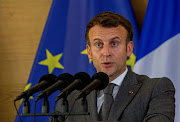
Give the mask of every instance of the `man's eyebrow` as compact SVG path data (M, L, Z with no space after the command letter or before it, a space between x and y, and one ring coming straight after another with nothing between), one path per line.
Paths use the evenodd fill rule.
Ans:
M121 42L121 38L117 36L114 37L110 39L112 41L116 39L120 40ZM96 38L92 40L94 41L92 42L97 41L103 41L99 38Z
M120 40L122 39L117 36L116 36L111 39L109 40L115 40L116 39Z
M93 39L93 41L101 41L101 39L100 38L97 38Z

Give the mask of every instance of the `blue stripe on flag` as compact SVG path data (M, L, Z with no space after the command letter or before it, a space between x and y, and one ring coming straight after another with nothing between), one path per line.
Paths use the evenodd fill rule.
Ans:
M180 1L178 0L149 0L148 6L146 12L141 33L138 49L137 61L155 49L164 42L173 36L179 33L180 21Z

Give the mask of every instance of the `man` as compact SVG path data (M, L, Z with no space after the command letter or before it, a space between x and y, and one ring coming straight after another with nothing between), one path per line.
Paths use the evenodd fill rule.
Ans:
M132 54L133 50L133 44L132 40L133 36L133 31L131 23L126 19L122 16L118 14L110 12L104 12L95 16L88 24L86 30L86 36L88 57L93 60L93 64L98 72L102 72L106 73L109 77L109 84L115 84L112 92L113 100L110 108L105 108L103 111L103 107L105 103L105 95L103 90L99 91L94 91L90 93L87 97L88 105L88 110L90 115L69 116L66 120L73 121L101 121L101 120L129 122L139 122L143 121L162 122L173 121L175 113L175 97L174 99L175 90L173 85L171 81L167 78L158 78L150 79L149 77L136 74L126 67L126 62L127 58ZM75 97L78 92L74 91L68 98L69 104L69 108L71 108L74 101ZM73 108L72 112L79 112L79 105L81 104L81 100L77 100ZM107 115L105 115L105 120L101 115L105 109L109 109ZM59 111L61 106L59 102L57 107L57 111ZM59 121L63 119L62 117L59 117Z

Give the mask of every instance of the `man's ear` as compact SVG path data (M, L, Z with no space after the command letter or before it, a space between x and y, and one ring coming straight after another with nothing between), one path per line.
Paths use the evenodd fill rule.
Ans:
M92 58L91 48L90 45L87 44L86 46L87 50L87 54L89 59L93 59Z
M130 56L133 52L133 47L134 45L132 41L130 41L127 45L127 56L130 57Z

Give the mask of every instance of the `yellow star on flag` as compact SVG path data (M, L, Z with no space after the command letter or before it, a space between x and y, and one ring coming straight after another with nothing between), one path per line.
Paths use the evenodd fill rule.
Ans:
M86 49L82 51L81 54L86 54L87 56L87 49ZM89 65L92 61L92 59L89 59Z
M45 65L48 66L49 73L51 74L54 69L54 68L58 68L63 69L65 68L59 63L60 58L62 57L62 53L54 56L47 50L49 49L46 49L46 51L47 59L44 60L38 63L41 65Z
M133 70L136 58L136 56L132 53L128 60L127 59L126 64L130 66L131 68L131 70Z
M31 86L33 84L30 83L26 85L24 91L28 90ZM20 101L20 105L22 103L23 99ZM31 96L28 98L33 99L33 97Z

